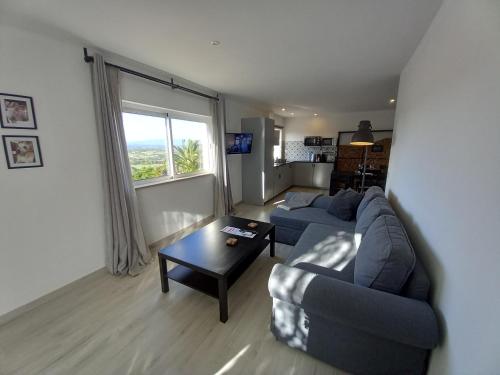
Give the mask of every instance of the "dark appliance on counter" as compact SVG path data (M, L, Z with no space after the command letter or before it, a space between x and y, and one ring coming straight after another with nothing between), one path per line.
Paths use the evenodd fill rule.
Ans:
M328 162L328 159L327 154L319 153L312 153L312 151L309 155L309 161L312 162L320 163L321 162Z
M321 146L322 144L322 138L318 136L309 136L304 138L304 145L307 146Z
M322 154L318 153L312 153L312 151L309 155L309 161L312 162L321 162L322 160Z
M333 146L333 138L322 138L322 146Z
M336 155L334 152L327 152L322 154L325 156L325 162L331 162L333 163L335 161Z

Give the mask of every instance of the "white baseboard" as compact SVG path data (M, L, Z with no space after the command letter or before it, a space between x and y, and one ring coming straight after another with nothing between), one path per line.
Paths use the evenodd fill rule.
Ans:
M72 292L74 285L81 282L92 278L104 272L107 273L108 271L106 267L103 267L55 290L32 301L0 316L0 326L3 325L25 313L26 313L67 293ZM211 215L176 232L164 238L149 245L149 247L152 251L156 251L175 240L201 227L206 225L214 220L214 216Z

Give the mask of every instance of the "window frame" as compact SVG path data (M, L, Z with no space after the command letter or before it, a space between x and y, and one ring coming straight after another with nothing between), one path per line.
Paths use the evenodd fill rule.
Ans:
M166 154L168 165L168 175L142 180L133 180L134 186L136 188L176 181L209 174L213 174L212 161L210 154L213 148L209 139L210 132L213 125L211 116L190 113L164 109L156 107L144 106L124 101L122 107L122 114L126 113L163 118L165 125L165 134L167 147ZM175 119L205 123L207 126L206 132L207 138L206 147L208 147L208 160L204 161L203 169L195 172L180 174L176 173L174 159L172 129L172 119Z
M210 116L206 116L195 114L190 114L182 112L170 111L172 115L168 114L168 123L170 140L172 167L173 175L173 179L180 179L184 178L191 177L202 174L213 173L212 158L208 157L208 160L204 161L203 166L204 168L196 172L180 174L175 173L175 165L173 157L173 147L172 124L172 119L176 119L181 120L199 122L206 123L207 126L206 131L207 140L206 145L208 148L208 156L213 148L209 141L210 129L212 125L212 119Z
M280 134L279 141L279 145L273 145L273 160L275 160L274 153L274 147L278 147L280 148L280 152L279 159L283 159L284 157L284 144L283 146L284 140L284 126L274 125L273 130L273 132L277 130L279 130Z

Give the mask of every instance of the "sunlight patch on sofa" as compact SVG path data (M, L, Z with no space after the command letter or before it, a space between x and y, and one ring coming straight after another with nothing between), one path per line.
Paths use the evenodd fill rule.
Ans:
M340 232L338 236L335 235L329 236L324 240L320 242L303 254L295 259L290 265L293 266L303 262L306 263L310 263L327 268L334 269L340 271L356 256L356 249L352 241L352 237L344 232Z
M294 268L281 265L275 265L272 272L276 277L271 277L269 280L269 290L275 291L276 295L287 296L291 296L294 303L300 304L305 291L310 283L315 278L316 274L305 272L297 268ZM281 276L280 272L286 272L286 275Z
M274 299L273 302L274 325L277 330L278 335L285 340L289 346L303 350L307 350L308 326L308 318L304 310L295 308L296 307L280 300Z

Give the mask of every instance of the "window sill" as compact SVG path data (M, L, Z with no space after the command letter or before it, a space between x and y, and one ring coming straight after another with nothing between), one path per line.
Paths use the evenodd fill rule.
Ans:
M154 186L163 184L167 184L184 181L201 177L204 177L209 175L213 175L213 173L209 172L205 172L207 173L203 173L172 179L168 179L156 181L142 183L140 184L134 185L135 190Z

